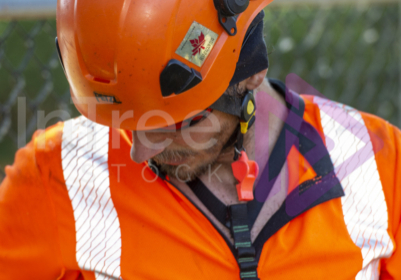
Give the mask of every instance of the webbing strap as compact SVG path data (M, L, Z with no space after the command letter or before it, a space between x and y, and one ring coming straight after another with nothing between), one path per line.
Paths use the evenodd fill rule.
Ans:
M302 117L305 109L305 105L302 99L296 95L288 93L289 99L292 103L286 102L290 112L287 117L284 127L281 131L264 170L261 173L259 182L255 189L264 190L260 192L264 197L258 200L258 196L255 192L255 199L247 203L249 223L250 228L252 228L269 194L285 163L292 146L295 145L303 155L315 146L307 143L306 139L300 132L301 127L306 125ZM194 193L216 218L223 224L229 227L227 219L227 206L222 203L197 177L194 181L187 183L191 188ZM270 82L274 89L286 99L286 88L284 84L276 80L269 79ZM235 140L239 132L239 125L231 137L234 141L230 141L231 146ZM288 131L294 137L288 137ZM297 145L297 139L299 139L299 143ZM294 103L298 106L293 106ZM319 166L313 166L315 168Z
M265 170L261 173L268 172L269 181L264 181L260 180L256 188L266 185L271 189L279 175L284 165L290 151L289 147L295 144L296 138L290 139L285 139L286 131L284 128L281 132L276 144L272 151L271 156L274 160L269 160ZM227 206L220 201L203 183L202 181L196 178L192 181L187 183L193 192L215 217L224 225L229 228L230 226L227 219ZM252 228L264 204L264 201L260 202L256 199L250 201L246 204L250 228ZM303 143L302 139L300 143ZM298 134L296 131L294 133Z
M199 178L195 178L193 181L187 182L187 184L198 198L215 217L216 219L224 225L229 228L230 227L230 223L228 215L227 206L220 201L203 183Z
M250 228L248 222L247 204L236 204L229 206L229 213L231 224L230 230L234 240L234 246L236 250L236 254L237 261L239 265L240 271L240 278L249 280L250 279L258 279L257 269L258 265L258 261L256 259L256 251L252 244L251 239Z
M258 263L255 246L257 244L252 244L250 232L264 204L264 200L259 202L257 198L245 204L239 204L227 206L218 199L202 182L199 178L187 183L197 197L221 223L231 230L232 237L234 238L234 245L237 260L240 270L240 279L253 280L258 279L257 270ZM295 145L303 154L309 150L299 149L298 145L302 146L304 140L300 139L297 146L297 141L302 123L304 122L302 118L304 111L304 103L298 96L293 97L299 100L298 108L293 106L287 102L287 105L292 113L288 115L285 126L282 130L270 156L265 169L262 173L261 179L255 189L260 188L267 189L266 200L269 193L280 173L288 156L291 147ZM301 120L294 123L290 121L294 118L294 114L299 117L295 120ZM282 87L280 93L285 95L285 86ZM289 132L295 137L287 137L287 132Z
M228 228L230 228L231 224L228 211L228 207L217 198L203 183L199 178L195 178L194 180L187 183L193 192L198 198L215 217L217 220ZM252 228L264 204L263 202L260 202L254 199L245 204L247 208L247 212L248 224L250 228Z
M250 231L252 227L249 223L248 209L249 205L260 205L253 203L239 204L227 206L220 201L203 183L200 179L196 178L195 180L187 183L193 192L216 218L231 231L231 234L234 240L234 246L237 260L240 270L240 279L255 280L259 279L256 271L258 264L256 257L256 250L252 245ZM254 210L256 217L259 212ZM253 222L257 219L254 217Z

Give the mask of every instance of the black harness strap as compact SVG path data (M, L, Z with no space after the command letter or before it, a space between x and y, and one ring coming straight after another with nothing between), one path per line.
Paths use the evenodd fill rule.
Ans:
M199 178L195 178L192 182L187 182L187 184L198 198L215 217L218 221L224 225L229 228L230 226L230 221L228 215L228 210L227 206L220 201L203 183Z
M195 180L187 183L188 185L194 193L215 217L224 225L229 228L234 241L234 246L236 254L236 258L240 269L240 279L255 280L259 279L257 273L258 262L256 258L256 250L251 241L250 228L251 230L253 224L249 225L248 207L255 204L248 203L244 204L238 204L227 206L220 201L203 183L200 179L196 178Z
M314 128L303 120L305 105L299 96L289 94L289 98L295 99L294 105L287 100L287 106L289 110L289 114L265 168L254 191L255 199L246 203L227 206L223 203L197 178L187 184L198 198L219 221L229 229L234 240L234 250L236 254L236 258L240 269L240 279L255 280L259 279L257 272L258 263L261 251L266 240L292 219L307 210L321 203L343 195L343 191L340 183L333 173L333 167L327 150L320 136ZM269 194L287 159L290 149L294 145L297 149L312 166L317 175L316 180L310 180L302 184L289 194L283 204L263 228L252 245L250 232ZM278 92L285 96L285 85L274 80L270 82ZM308 202L306 193L311 191L319 195L314 201ZM239 132L237 127L226 146L234 144L236 139L235 135ZM305 200L305 207L297 207L297 203Z
M198 198L215 217L217 220L228 228L232 226L229 217L229 207L223 203L209 190L199 178L195 178L193 181L187 182L187 184ZM248 224L251 230L259 214L264 204L263 202L260 202L254 199L255 200L250 201L245 204L247 208Z
M263 170L262 175L257 186L256 185L255 190L263 188L269 192L273 186L283 167L290 151L288 148L294 145L298 136L301 123L299 123L295 129L286 123L279 136L268 161L265 170ZM227 211L227 206L220 201L197 177L195 180L187 183L194 193L216 218L224 225L229 228L230 226ZM255 199L247 203L247 213L249 221L248 225L252 228L264 204L265 199L259 201L257 195ZM305 106L301 99L299 97L299 105L297 109L291 104L287 103L288 108L302 119ZM274 79L272 85L279 92L285 97L285 85L280 82L278 84ZM238 138L238 134L241 134L238 126L228 142L225 146L233 145ZM290 131L295 137L289 140L286 136L286 131ZM268 178L267 181L263 179Z
M250 232L250 228L248 223L247 206L246 204L237 204L229 206L229 214L231 222L231 233L234 239L234 245L237 254L236 258L239 265L240 271L240 279L254 280L259 279L257 272L258 262L256 259L256 250L252 245Z

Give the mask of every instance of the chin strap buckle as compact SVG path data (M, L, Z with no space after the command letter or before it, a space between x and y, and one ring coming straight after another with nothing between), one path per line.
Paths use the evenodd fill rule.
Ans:
M247 155L245 151L241 151L238 160L232 163L232 168L234 177L238 180L238 184L236 185L239 201L250 201L254 199L253 190L254 184L259 172L259 168L257 163L255 161L249 160Z

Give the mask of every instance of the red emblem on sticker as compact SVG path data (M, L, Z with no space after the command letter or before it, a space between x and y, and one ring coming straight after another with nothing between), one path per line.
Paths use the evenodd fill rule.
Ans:
M196 54L200 54L202 49L206 49L205 48L203 45L205 44L205 37L202 31L200 35L198 38L199 39L190 40L190 42L192 45L194 49L192 51L192 55L195 56Z

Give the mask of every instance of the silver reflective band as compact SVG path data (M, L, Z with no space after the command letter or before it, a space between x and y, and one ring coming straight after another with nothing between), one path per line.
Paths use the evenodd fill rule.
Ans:
M95 272L96 279L120 279L121 273L120 269L121 249L121 234L119 220L111 198L108 164L109 140L109 127L101 126L83 117L64 122L62 145L62 165L65 181L74 212L76 235L76 257L79 267L84 270Z
M387 231L388 227L388 217L387 206L375 159L372 143L367 129L360 113L353 108L314 96L314 102L319 106L322 125L327 142L334 142L334 146L328 149L338 178L341 182L345 195L341 200L346 227L352 240L361 250L363 264L355 279L359 280L366 279L380 279L378 270L380 259L391 256L394 246Z

